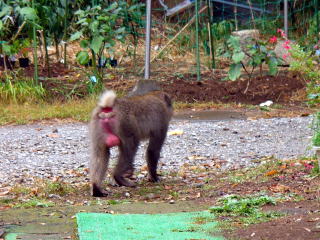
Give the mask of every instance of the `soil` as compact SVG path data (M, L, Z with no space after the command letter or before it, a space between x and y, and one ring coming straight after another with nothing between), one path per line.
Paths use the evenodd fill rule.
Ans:
M196 74L184 73L178 73L173 70L163 69L156 72L151 77L160 81L163 89L171 95L177 101L190 103L199 102L231 103L258 104L270 100L276 103L299 106L304 105L305 97L305 88L306 84L298 75L288 72L283 68L276 76L272 76L265 74L261 75L257 72L250 80L245 74L238 81L225 81L226 71L221 69L213 71L202 71L201 77L201 81L197 81ZM47 68L39 65L39 76L43 85L50 91L52 96L63 98L67 93L72 92L78 97L82 97L87 94L84 81L87 77L82 69L76 67L70 68L65 68L63 63L51 63L51 78L45 79L49 76ZM134 73L124 73L115 69L107 70L114 76L110 79L106 80L106 87L125 92L129 91L132 87L137 79L142 77ZM33 64L29 67L21 70L22 76L33 77ZM59 85L60 92L56 91Z
M259 104L268 100L271 100L276 103L293 103L292 98L297 91L302 89L305 87L303 82L295 75L291 76L280 74L277 76L257 76L250 80L228 81L222 81L221 76L215 76L211 73L205 73L202 77L203 81L199 82L196 81L196 76L192 75L187 76L183 79L181 79L174 77L169 78L163 85L164 90L173 96L174 96L175 100L185 102L192 102L196 101L205 102L220 102L225 103L232 102L250 104Z

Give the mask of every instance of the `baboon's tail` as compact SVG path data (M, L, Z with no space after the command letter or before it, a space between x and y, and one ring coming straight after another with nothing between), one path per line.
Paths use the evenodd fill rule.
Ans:
M116 97L117 97L115 92L111 90L106 90L101 96L99 100L98 105L103 108L108 107L113 107Z

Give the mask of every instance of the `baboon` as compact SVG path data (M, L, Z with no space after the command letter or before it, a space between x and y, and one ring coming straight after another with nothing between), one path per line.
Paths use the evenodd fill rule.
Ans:
M118 99L116 95L113 91L105 91L101 96L97 106L92 113L91 120L89 126L91 151L90 164L91 195L98 197L106 196L108 194L101 186L107 170L110 154L110 148L114 146L118 146L119 152L119 157L117 163L113 172L113 176L117 184L121 186L133 187L136 185L128 179L133 174L134 168L134 158L141 140L149 139L149 142L146 153L146 157L149 181L158 182L157 167L161 149L166 137L169 123L173 113L172 101L168 94L161 90L157 82L149 80L141 80L127 96Z

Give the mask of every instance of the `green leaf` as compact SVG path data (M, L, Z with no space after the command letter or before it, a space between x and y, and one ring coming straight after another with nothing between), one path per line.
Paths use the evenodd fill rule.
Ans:
M245 56L244 52L240 51L241 52L236 52L232 55L232 59L234 62L235 63L239 63L243 60Z
M35 20L37 19L37 15L35 9L34 9L30 7L23 7L25 8L21 8L20 13L23 17L24 19L29 20Z
M94 37L90 45L90 47L94 52L95 53L97 54L99 51L102 45L104 38L101 36L97 36L95 37Z
M241 49L240 44L240 39L239 37L231 36L230 37L227 41L228 45L233 48L236 49Z
M252 64L253 66L257 66L261 64L263 59L264 59L264 56L260 54L257 53L256 55L253 55L253 59Z
M271 57L268 61L269 71L270 74L274 76L278 71L278 61L275 57Z
M119 28L116 30L115 31L116 34L124 33L125 31L125 27L120 27L122 28Z
M76 58L79 63L79 64L84 65L88 63L89 61L89 55L87 51L81 51L77 53Z
M260 46L260 51L264 53L268 53L268 51L266 47L264 46Z
M3 52L7 55L11 55L12 47L12 46L7 44L3 44L2 47Z
M235 64L235 63L231 65L230 68L229 73L228 71L228 76L230 80L234 81L240 77L241 73L241 69L242 65L239 63Z
M69 41L73 41L78 39L84 34L80 31L77 32L71 35L70 39L69 40Z
M4 6L0 12L0 18L4 17L2 16L10 15L11 11L12 11L12 7L8 6Z
M89 41L87 40L83 40L81 41L80 42L80 47L85 49L89 47Z
M110 11L114 10L117 6L118 5L117 2L114 2L114 3L109 6L109 7L104 10L106 11Z
M0 21L0 32L3 28L3 24L1 20Z

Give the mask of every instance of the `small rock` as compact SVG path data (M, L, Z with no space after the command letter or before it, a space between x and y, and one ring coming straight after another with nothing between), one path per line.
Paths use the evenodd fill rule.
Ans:
M124 195L126 196L124 197L130 197L131 196L130 193L126 192Z

